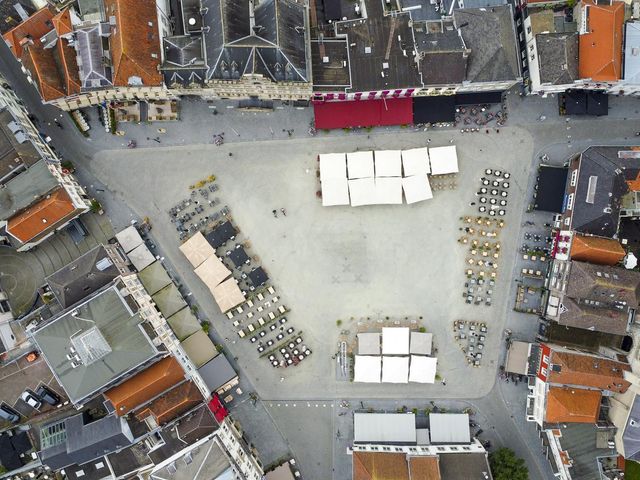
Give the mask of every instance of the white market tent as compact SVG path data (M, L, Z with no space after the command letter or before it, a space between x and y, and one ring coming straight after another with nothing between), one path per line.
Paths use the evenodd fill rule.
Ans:
M142 270L156 261L156 259L144 243L139 245L131 251L127 253L129 259L138 272L142 271Z
M215 250L200 231L199 231L182 244L179 248L181 252L185 255L194 268L197 267L212 255L215 255Z
M230 271L215 254L208 257L202 264L197 267L194 271L211 291L212 291L224 280L231 275Z
M426 147L411 149L402 151L402 163L405 177L420 175L425 175L431 173L429 162L429 149Z
M372 151L360 151L356 152L347 153L348 179L370 178L374 177L374 159Z
M374 332L376 333L361 333L357 334L358 344L358 355L380 355L380 333Z
M402 193L402 178L398 177L375 177L375 186L376 204L403 204Z
M234 278L230 278L216 286L212 291L213 296L221 311L224 313L233 308L241 304L246 300L242 292L238 286Z
M128 227L116 234L116 238L118 242L124 251L128 253L143 243L143 240L135 226L132 225Z
M402 178L402 186L407 204L411 204L426 200L432 199L433 195L427 174Z
M319 154L320 172L321 183L329 179L346 179L347 174L346 171L346 153L331 153L327 154Z
M401 177L402 173L401 152L400 150L383 150L374 152L375 160L375 177Z
M381 379L381 356L375 356L355 355L354 376L354 382L375 383L380 383Z
M361 178L348 181L351 202L351 206L355 206L372 205L377 203L376 187L374 178Z
M424 383L435 383L436 370L437 366L437 358L423 356L411 355L411 360L409 376L409 382Z
M415 414L411 413L354 413L353 418L353 423L354 443L373 444L378 444L415 445L417 439L416 422Z
M330 178L323 180L321 184L322 192L322 205L326 206L349 205L350 203L348 180L344 177L342 178Z
M427 355L431 355L433 334L431 333L411 332L410 341L410 354Z
M382 383L408 383L409 367L409 357L405 356L401 357L384 356L382 364Z
M429 150L431 174L435 175L455 173L459 172L458 167L458 159L455 145L431 148Z
M410 331L408 327L382 327L382 351L383 355L409 355L409 347Z
M460 413L429 413L429 419L431 443L446 444L469 444L471 440L469 421L469 415Z

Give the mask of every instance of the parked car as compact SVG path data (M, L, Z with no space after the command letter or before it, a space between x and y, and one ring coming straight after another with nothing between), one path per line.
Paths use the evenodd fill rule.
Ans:
M25 390L21 395L21 399L30 406L35 409L38 409L42 404L42 403L36 395L36 394L29 390Z
M20 422L20 414L15 410L7 405L3 404L0 407L0 419L16 424Z
M54 406L58 405L61 401L60 396L55 392L45 385L40 385L37 389L35 393L41 400L50 405Z

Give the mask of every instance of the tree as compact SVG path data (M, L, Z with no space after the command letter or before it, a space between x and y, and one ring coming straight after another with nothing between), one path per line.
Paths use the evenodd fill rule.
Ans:
M529 480L528 470L523 459L516 457L515 453L510 448L501 448L489 455L489 460L494 480Z

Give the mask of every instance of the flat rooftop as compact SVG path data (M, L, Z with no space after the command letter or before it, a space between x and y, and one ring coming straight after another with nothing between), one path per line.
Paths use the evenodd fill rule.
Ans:
M0 220L6 220L27 207L54 189L59 185L57 180L49 170L44 160L40 160L16 177L4 184L4 188L0 189Z
M69 396L73 403L78 403L158 355L159 352L141 325L142 320L132 300L123 298L119 291L120 284L115 283L73 308L65 311L52 321L33 333L33 337L54 374Z

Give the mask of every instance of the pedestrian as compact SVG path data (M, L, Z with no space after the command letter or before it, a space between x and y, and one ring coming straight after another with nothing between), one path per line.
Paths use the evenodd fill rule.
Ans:
M475 206L476 204L476 202L470 202L469 206L470 205L471 206Z
M431 139L429 138L427 141L428 145L429 144L431 143Z
M276 219L277 217L277 212L274 208L274 210L272 210L273 215Z
M280 210L284 217L285 215L286 217L286 210L283 208L280 209Z

